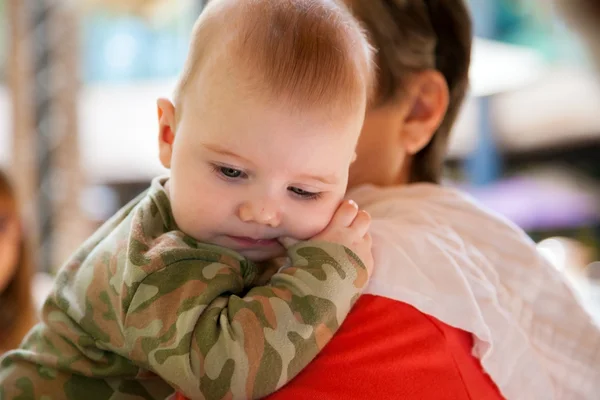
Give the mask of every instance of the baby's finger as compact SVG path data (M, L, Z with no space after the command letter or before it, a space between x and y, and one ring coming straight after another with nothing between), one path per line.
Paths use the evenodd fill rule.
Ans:
M299 241L290 237L280 237L278 240L284 248L288 249L298 243Z
M339 206L332 219L330 225L347 227L350 226L356 217L358 212L358 206L354 201L350 200L349 201L345 201Z
M369 214L365 210L360 210L354 220L350 226L350 228L356 233L358 237L362 237L366 235L370 226L371 218Z

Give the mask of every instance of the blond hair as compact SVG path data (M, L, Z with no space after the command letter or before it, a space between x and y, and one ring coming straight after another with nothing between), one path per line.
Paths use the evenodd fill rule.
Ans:
M463 0L344 0L355 16L367 30L370 41L377 51L376 63L378 68L376 106L402 99L404 84L411 74L429 69L435 69L441 72L447 81L450 97L447 112L443 121L428 145L415 155L412 165L409 178L411 182L439 182L442 173L443 163L446 155L449 135L467 92L472 39L471 21L468 9Z
M7 286L0 294L0 352L17 347L24 336L33 325L35 321L35 309L31 293L32 277L33 272L26 240L25 235L21 232L21 240L19 246L19 255L16 272ZM8 199L13 209L9 211L16 217L20 217L14 192L7 176L0 170L0 197Z
M266 91L267 98L279 102L283 100L302 110L325 107L332 112L337 108L348 109L365 102L371 92L373 71L372 54L369 44L359 25L344 5L333 0L211 0L198 19L194 27L188 56L174 93L174 102L179 116L182 111L182 99L199 70L212 64L233 73L241 74L245 86L258 93Z

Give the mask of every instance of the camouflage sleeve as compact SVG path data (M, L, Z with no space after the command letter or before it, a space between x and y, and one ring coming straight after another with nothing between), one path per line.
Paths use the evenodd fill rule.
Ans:
M232 267L224 263L214 263L198 268L197 260L182 258L167 268L148 276L133 297L124 322L124 341L130 344L129 355L133 360L159 375L180 392L193 399L237 399L260 398L275 391L290 380L315 357L339 327L367 281L368 275L362 263L352 252L340 245L321 242L305 242L288 251L293 265L274 275L268 285L253 288L243 295L245 289L240 275L233 273ZM253 278L252 274L244 274L247 284ZM238 287L230 285L234 280Z
M120 340L121 323L118 291L108 282L118 282L118 270L116 260L121 258L119 251L111 255L103 246L107 238L111 237L110 245L120 241L112 237L130 222L136 213L132 212L147 195L143 193L126 206L84 243L59 272L52 290L43 307L40 323L29 332L19 349L6 353L0 360L0 400L18 399L71 400L83 399L90 400L118 399L123 400L164 400L173 390L167 383L132 363L125 357L105 348L102 343Z
M0 371L0 399L163 399L176 389L193 399L258 398L274 391L292 378L310 362L336 331L367 281L366 270L354 254L340 245L308 242L299 245L289 251L293 265L272 277L269 285L248 289L257 274L254 265L227 255L213 246L178 248L164 252L157 267L153 257L141 258L142 251L129 251L136 256L130 262L139 266L135 273L124 274L124 283L122 291L113 291L104 286L89 283L116 279L108 267L90 271L65 268L56 283L54 293L44 307L44 322L35 328L20 350L10 353L3 359Z
M328 243L302 243L289 251L293 266L275 274L267 285L252 288L257 276L257 267L229 249L199 243L178 230L174 223L166 194L157 180L150 190L125 207L88 240L61 270L42 312L42 322L30 334L20 349L9 353L0 361L0 399L93 400L116 399L163 399L176 389L193 399L254 398L268 394L287 382L311 360L339 327L367 280L367 272L356 256L342 246Z

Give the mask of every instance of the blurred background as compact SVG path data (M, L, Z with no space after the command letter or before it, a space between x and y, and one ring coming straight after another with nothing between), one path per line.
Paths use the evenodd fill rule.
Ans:
M16 185L28 229L37 250L36 265L39 272L51 275L96 227L147 186L153 177L163 172L157 157L156 97L170 97L174 81L183 64L191 27L201 8L201 0L92 0L68 1L0 0L0 167L8 171ZM568 275L585 299L600 299L600 242L600 84L583 46L547 1L491 0L470 0L477 38L474 49L471 92L453 134L447 171L448 184L458 186L526 230L553 264Z

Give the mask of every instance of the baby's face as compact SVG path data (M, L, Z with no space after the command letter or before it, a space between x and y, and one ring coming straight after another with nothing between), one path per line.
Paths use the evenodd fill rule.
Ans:
M303 113L290 111L290 107L273 101L269 104L247 95L234 83L222 82L218 86L201 76L189 87L183 103L183 113L177 127L171 155L170 194L174 217L180 229L197 240L220 245L236 250L251 260L262 261L283 254L283 249L276 239L289 236L300 240L309 239L325 228L345 193L349 170L363 118L362 112L333 119L325 110ZM193 87L203 87L202 92Z

